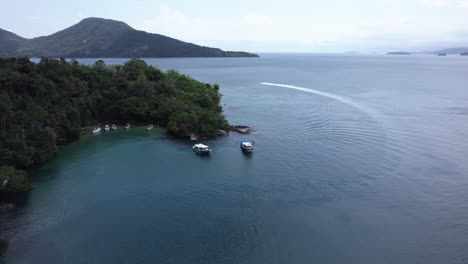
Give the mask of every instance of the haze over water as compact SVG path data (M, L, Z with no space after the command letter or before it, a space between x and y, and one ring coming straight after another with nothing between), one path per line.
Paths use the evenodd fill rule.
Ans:
M458 56L441 57L425 55L400 56L358 55L264 54L259 58L146 59L148 63L158 65L163 69L176 69L201 81L220 84L225 113L231 124L249 125L256 130L256 134L245 136L233 133L227 137L207 142L214 149L210 157L199 157L191 151L191 143L166 139L161 129L149 131L140 128L90 135L63 148L57 157L37 170L33 179L34 189L24 206L5 230L12 237L6 255L6 263L466 263L468 259L468 136L468 59ZM254 155L246 156L240 152L239 141L246 138L256 140ZM123 63L122 59L105 59L106 63ZM83 59L81 63L94 63L95 59Z

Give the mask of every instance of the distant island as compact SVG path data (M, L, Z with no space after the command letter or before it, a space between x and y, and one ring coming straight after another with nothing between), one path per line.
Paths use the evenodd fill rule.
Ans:
M468 56L468 52L464 52L464 53L459 54L462 56Z
M79 65L76 61L68 62L64 59L59 60L44 58L38 64L30 62L28 58L14 58L4 59L0 58L0 134L0 201L29 191L31 187L26 173L27 169L44 163L53 157L58 150L58 146L77 139L83 131L88 133L98 123L113 123L121 125L127 122L136 123L155 123L175 138L189 138L195 134L201 137L212 138L239 127L231 128L222 113L220 102L219 86L200 82L172 70L165 72L147 65L142 59L132 59L123 65L107 66L101 59L92 66Z
M410 55L412 54L408 52L404 52L399 51L395 52L389 52L386 54L391 55Z
M424 52L424 53L435 54L459 54L468 52L468 48L466 47L459 47L455 48L449 48L433 51Z
M164 57L258 57L258 55L250 53L238 51L224 51L220 49L201 46L194 44L185 42L159 34L154 34L136 30L123 22L109 19L95 18L87 18L68 28L48 36L44 36L31 39L26 39L6 30L0 29L0 57L33 57L76 58L128 58L143 57L147 58Z

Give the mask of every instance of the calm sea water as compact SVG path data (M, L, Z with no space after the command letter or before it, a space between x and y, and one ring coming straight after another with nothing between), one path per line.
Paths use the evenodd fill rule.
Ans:
M146 131L142 128L90 135L63 148L56 158L37 170L33 178L34 189L26 203L2 231L12 239L4 259L9 263L336 263L468 263L468 59L458 56L441 57L424 55L400 56L354 55L265 54L260 58L147 59L147 62L163 69L176 69L201 81L220 84L226 116L231 123L252 126L258 133L247 136L236 134L215 141L205 142L214 148L211 157L199 157L192 152L190 143L165 139L163 130ZM254 155L244 156L239 149L239 141L245 138L256 140ZM123 63L122 59L106 59L106 63ZM81 63L94 63L95 59L84 59Z

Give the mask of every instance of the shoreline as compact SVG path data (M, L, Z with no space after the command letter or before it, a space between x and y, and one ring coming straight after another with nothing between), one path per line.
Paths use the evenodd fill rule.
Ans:
M229 136L230 132L235 132L246 135L257 132L250 127L243 125L230 125L224 129L218 129L215 133L210 136L201 136L194 133L181 137L167 132L167 137L172 140L188 140L192 141L209 140L215 140L219 138ZM56 157L56 156L61 150L61 148L69 144L80 140L83 135L93 135L92 130L97 126L101 127L106 125L117 124L119 125L121 130L126 128L121 128L127 123L123 122L101 122L93 126L89 126L81 127L79 136L69 140L63 140L57 141L57 150L50 159L48 159L42 163L37 163L29 167L19 170L27 173L27 177L29 181L30 172L43 165ZM2 194L0 198L0 217L7 211L15 211L17 201L22 199L29 194L30 190L24 192L10 193ZM136 122L131 124L130 130L133 127L145 127L149 122ZM157 124L153 124L153 126L163 129L167 131L167 127L160 126ZM3 210L6 206L7 210Z
M184 137L180 137L172 134L168 134L169 137L175 140L184 140L189 139L193 141L200 140L214 140L220 137L228 136L230 132L236 132L240 134L251 134L257 132L250 127L243 125L230 125L223 129L218 129L215 133L210 136L200 136L193 132L188 135ZM168 127L160 126L156 123L140 122L131 123L131 122L123 122L120 121L116 122L101 122L93 126L80 127L80 136L92 133L93 128L100 127L102 130L104 125L110 125L114 124L122 128L125 124L130 123L131 127L129 129L133 127L145 127L149 124L153 124L154 127L156 127L167 130ZM76 140L74 140L64 144L70 143Z

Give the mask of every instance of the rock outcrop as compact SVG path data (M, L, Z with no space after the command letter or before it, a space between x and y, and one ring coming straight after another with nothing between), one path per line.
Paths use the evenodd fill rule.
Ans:
M233 131L243 134L250 134L256 131L254 131L254 130L247 126L235 125L237 126L230 126L230 130Z

